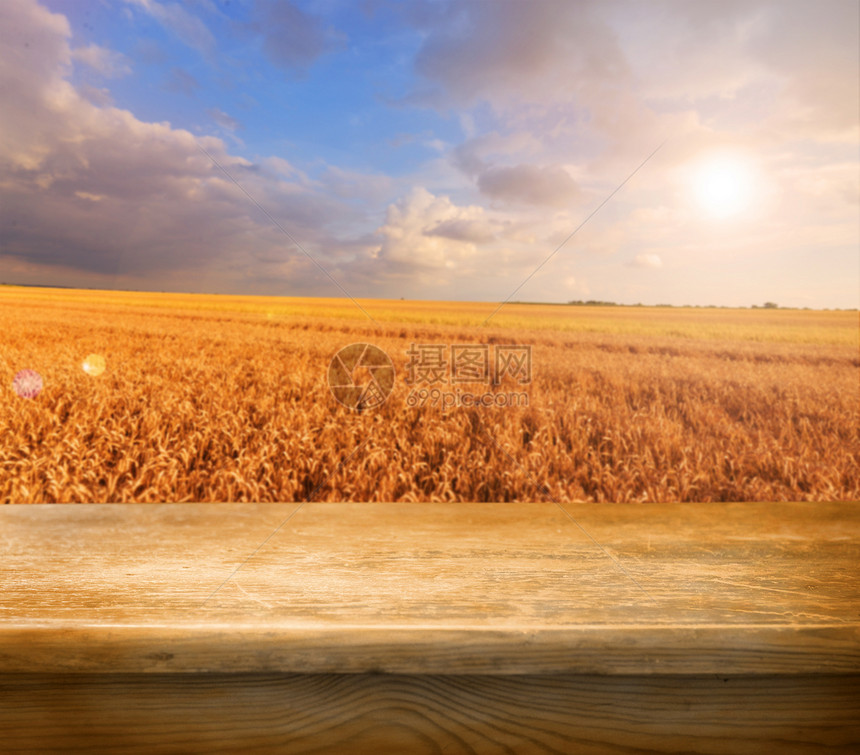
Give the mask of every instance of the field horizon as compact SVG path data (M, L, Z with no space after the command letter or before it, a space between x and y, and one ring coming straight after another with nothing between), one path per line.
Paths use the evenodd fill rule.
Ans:
M753 310L758 309L792 311L829 312L860 312L860 307L803 307L764 303L754 303L749 305L707 304L678 304L662 303L654 304L588 300L550 301L507 300L500 302L496 299L479 300L467 299L420 299L401 297L357 297L343 296L339 297L307 295L303 296L244 293L177 291L159 289L82 287L40 283L16 283L0 282L0 287L25 289L29 291L41 289L48 291L58 290L78 293L101 294L131 294L188 297L221 297L254 300L258 299L279 300L318 300L348 302L411 302L457 304L469 304L493 306L523 305L534 306L580 306L667 309L694 309Z

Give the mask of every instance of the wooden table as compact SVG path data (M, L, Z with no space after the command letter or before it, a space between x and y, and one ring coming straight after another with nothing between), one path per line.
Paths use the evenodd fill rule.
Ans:
M0 506L0 752L287 753L544 753L669 752L724 753L860 752L860 504L555 505L551 504L215 504L39 506Z

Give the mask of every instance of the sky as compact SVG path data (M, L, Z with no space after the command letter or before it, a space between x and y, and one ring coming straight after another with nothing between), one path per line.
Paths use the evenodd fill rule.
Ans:
M406 0L187 0L4 0L0 5L0 282L99 288L296 296L557 302L592 300L650 304L851 308L860 306L860 4L855 0Z

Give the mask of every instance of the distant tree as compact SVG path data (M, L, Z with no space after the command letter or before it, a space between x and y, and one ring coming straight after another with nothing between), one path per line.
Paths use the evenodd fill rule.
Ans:
M778 304L773 302L766 302L763 306L764 308L769 309L776 309L778 308Z

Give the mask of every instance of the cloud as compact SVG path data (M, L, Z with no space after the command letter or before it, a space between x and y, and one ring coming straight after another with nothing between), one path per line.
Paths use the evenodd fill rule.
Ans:
M551 0L533 0L525 4L519 0L499 0L489 3L478 0L439 3L439 12L418 20L426 37L415 59L416 71L425 78L442 86L445 95L460 104L471 104L480 99L500 105L512 95L523 101L542 101L553 88L557 95L568 95L586 78L614 76L624 72L624 61L607 26L594 13L592 4L555 2Z
M233 291L334 292L315 267L196 147L200 142L263 208L356 295L398 294L391 281L417 295L504 296L551 252L668 136L667 144L546 266L541 291L557 291L567 275L588 283L597 299L625 295L622 285L638 286L657 302L698 295L724 274L727 253L754 279L785 260L785 276L856 262L858 94L856 3L730 0L719 3L617 0L594 2L439 0L379 4L376 13L386 58L373 73L388 92L412 91L375 141L357 142L345 170L298 148L282 157L237 158L236 118L213 108L209 126L234 143L143 120L113 104L110 94L83 66L106 75L121 74L125 63L97 45L73 49L67 19L29 0L0 2L0 264L34 280L45 270L62 271L62 281L114 284L122 274L155 281L188 281L202 291L219 275ZM127 0L145 34L151 18L208 57L210 75L223 70L211 32L194 13L219 15L217 30L268 77L267 59L287 72L301 72L343 42L323 18L346 18L343 3L242 3L251 20L241 29L207 1ZM684 166L717 146L753 153L774 195L744 223L707 224L691 203ZM218 77L196 80L186 69L170 67L177 43L143 40L131 48L136 62L151 62L166 73L166 89L191 96ZM391 141L424 146L394 154L379 143L397 131L410 133ZM138 77L115 87L118 102L134 102ZM672 266L672 276L644 273L665 261L689 258L696 264ZM247 135L249 156L265 148L256 133ZM179 118L206 108L191 101L175 112ZM369 24L364 16L354 27L357 49ZM401 107L416 103L438 109L434 115ZM332 57L335 74L352 62ZM335 118L349 103L331 102ZM374 172L374 159L392 172ZM243 95L262 97L253 84ZM321 134L320 150L332 146Z
M72 50L72 58L88 66L107 78L117 78L130 74L132 70L129 59L125 55L94 44Z
M763 269L780 228L791 228L777 241L785 246L798 226L817 228L829 249L856 247L857 175L856 145L860 132L860 84L857 3L826 0L820 6L799 0L729 0L719 3L694 3L677 0L610 0L592 3L438 0L409 18L421 38L413 69L419 78L407 100L458 117L465 139L447 152L450 164L474 182L477 193L457 200L487 202L511 221L502 239L515 232L556 245L582 220L582 209L599 205L660 142L667 144L577 236L570 246L617 269L619 257L632 284L647 270L659 270L675 251L696 248L691 240L719 231L721 244L740 246L744 233L761 240L761 245L745 246L749 269ZM755 153L765 176L755 214L745 227L738 222L716 230L683 205L693 188L673 178L702 153L722 147ZM636 213L655 214L646 224L635 221ZM588 278L596 290L602 273L589 272ZM710 263L695 268L695 275L707 277ZM522 260L528 249L524 243L513 248ZM673 221L657 218L670 207ZM846 217L853 219L854 231L848 233Z
M481 172L478 177L478 186L481 192L492 199L507 202L522 202L534 205L561 206L567 205L579 194L576 184L564 168L548 166L543 167L521 164L515 166L505 167L501 166L491 167Z
M216 46L215 38L202 20L189 12L178 3L162 3L155 0L126 0L127 3L143 10L186 45L209 57L215 52Z
M754 139L788 140L832 133L836 138L857 140L860 79L858 72L858 5L844 0L827 0L814 4L801 0L729 0L719 3L696 3L679 0L616 0L588 3L504 0L489 3L478 0L440 0L424 13L408 16L423 38L413 68L424 83L416 85L410 100L443 110L471 108L473 115L484 104L508 130L527 130L546 146L541 162L568 162L578 146L593 144L627 159L669 136L696 131L701 134L732 132Z
M325 192L347 200L363 199L375 204L383 202L390 197L393 186L391 178L385 175L376 173L365 173L348 170L329 164L319 177L320 186Z
M195 77L183 69L178 67L173 67L164 85L165 89L171 92L183 94L187 96L193 96L196 90L200 88L200 84Z
M477 187L483 195L493 200L513 204L556 207L569 206L580 194L580 189L568 170L558 165L536 165L524 162L511 165L500 164L518 156L529 157L541 152L543 148L536 134L525 131L518 131L506 134L492 131L477 137L470 138L452 150L450 156L452 164L474 179Z
M207 113L218 125L232 132L242 128L242 124L237 120L218 108L210 108Z
M419 28L424 40L415 58L414 70L420 79L407 101L437 108L443 112L471 107L473 114L489 104L489 111L507 130L533 134L536 141L543 143L545 152L542 162L568 162L577 151L586 152L594 141L606 146L606 137L637 152L646 144L665 137L648 106L635 95L639 72L632 69L619 40L615 25L622 2L558 2L554 0L500 0L490 3L479 0L441 1L438 13L430 15Z
M456 206L448 196L436 196L423 187L416 187L407 195L388 207L385 222L376 232L384 238L378 253L378 258L387 262L407 263L409 267L416 269L441 268L454 269L476 254L476 246L492 240L493 234L483 208L476 206Z
M458 217L442 221L436 225L424 231L424 235L439 237L476 244L486 244L495 239L495 235L489 223L482 219Z
M632 265L638 267L643 267L655 269L660 269L663 265L661 257L656 254L639 254L632 260Z
M78 90L81 96L96 106L107 106L113 104L113 97L109 89L96 87L88 84L82 84Z
M496 130L492 130L477 136L470 138L456 147L452 152L451 156L453 164L468 175L475 176L489 167L495 162L517 155L533 155L540 150L541 144L534 134L527 131L516 131L503 134Z
M262 36L264 53L272 63L290 71L301 72L318 58L335 47L339 41L336 34L323 26L319 19L302 10L293 3L276 0L258 0L254 9L254 20L250 27Z
M8 0L0 5L0 88L5 94L0 118L0 258L4 267L32 280L52 280L71 285L111 285L120 279L164 289L166 280L189 291L211 289L218 276L234 288L286 293L332 287L297 249L198 148L200 144L255 200L312 254L329 263L336 262L338 245L331 230L358 217L355 208L323 193L301 174L278 175L265 164L256 164L229 154L220 139L196 136L166 124L141 121L128 111L85 99L68 80L72 58L69 25L61 14L51 13L31 0Z
M813 4L796 1L768 5L749 35L748 57L764 66L775 76L779 76L783 85L778 100L778 117L805 135L825 132L857 141L860 105L860 72L858 68L860 16L860 4L838 0L826 0Z
M167 53L163 46L156 40L147 38L141 38L136 41L134 45L134 57L137 61L151 65L160 65L166 63L168 59Z
M761 17L763 3L758 0L728 0L718 3L692 3L675 0L657 0L646 5L629 0L618 5L612 27L630 69L635 74L637 94L649 100L673 101L675 105L688 106L692 103L716 103L729 100L743 87L762 75L763 69L748 57L747 50L751 30Z

